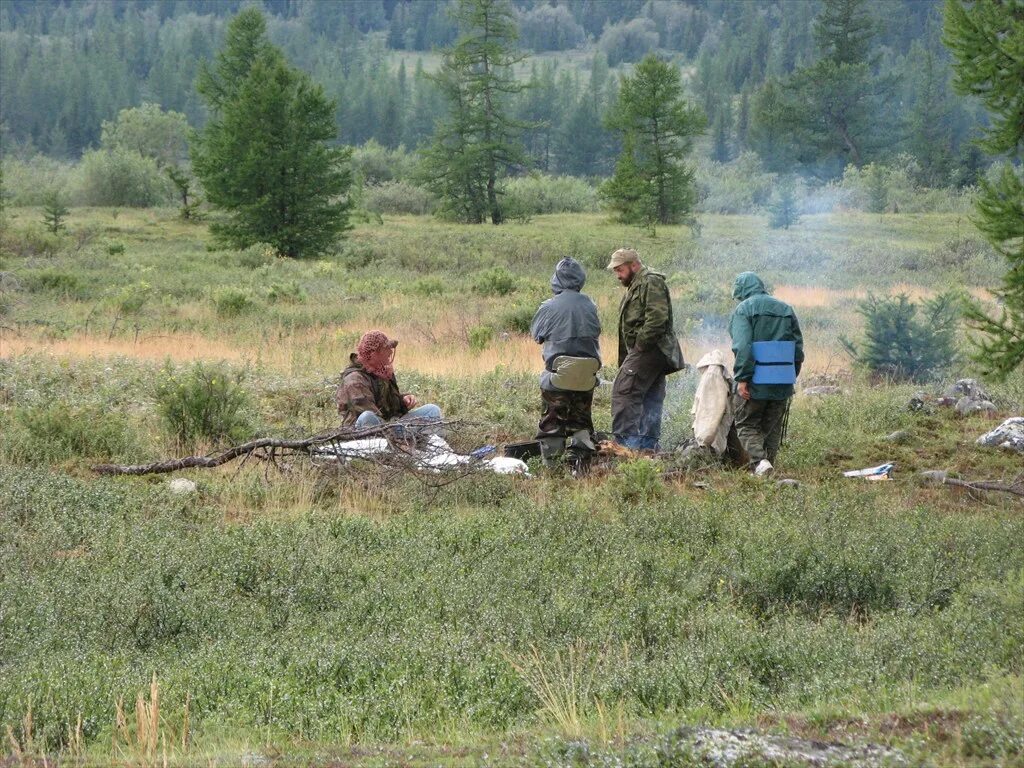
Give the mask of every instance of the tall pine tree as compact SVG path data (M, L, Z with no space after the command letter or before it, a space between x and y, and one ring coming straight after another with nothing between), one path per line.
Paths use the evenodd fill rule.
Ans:
M224 49L218 55L214 66L204 69L197 85L210 110L210 119L192 146L193 169L204 185L209 203L227 212L227 218L210 226L218 236L238 248L265 241L288 257L313 256L328 251L348 225L349 202L345 197L351 183L350 150L326 145L335 138L334 105L308 76L289 66L280 51L268 42L263 15L253 7L240 12L230 23Z
M465 223L482 223L488 216L493 224L500 224L504 218L499 197L501 181L512 168L524 162L525 155L520 140L523 124L510 117L509 97L524 88L515 79L512 66L524 58L516 49L517 32L514 12L507 0L459 0L454 12L462 33L456 44L444 52L441 70L434 79L449 105L449 116L438 125L431 145L424 153L424 181L440 198L442 211Z
M617 104L608 117L608 126L623 136L623 147L613 176L602 188L603 195L624 221L650 226L680 222L697 202L693 169L684 162L692 147L693 139L704 131L707 119L700 109L689 104L683 99L680 71L675 67L649 54L635 69L633 75L623 79Z

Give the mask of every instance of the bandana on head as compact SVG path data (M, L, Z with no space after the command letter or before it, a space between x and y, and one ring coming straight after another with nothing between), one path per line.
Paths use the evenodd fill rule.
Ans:
M393 364L389 361L383 363L370 359L381 350L393 348L393 343L382 331L372 330L363 334L357 346L357 357L364 368L372 374L380 378L389 379L394 375Z

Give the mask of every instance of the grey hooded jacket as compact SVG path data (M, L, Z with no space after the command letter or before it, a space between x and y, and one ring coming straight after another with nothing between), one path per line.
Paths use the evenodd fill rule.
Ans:
M559 390L550 380L555 370L555 359L563 356L595 359L600 363L599 340L601 329L597 308L592 300L580 292L585 284L586 275L582 265L572 258L564 258L556 266L551 282L554 297L543 302L536 313L531 326L531 335L535 341L542 344L542 353L545 364L545 370L541 377L541 389Z

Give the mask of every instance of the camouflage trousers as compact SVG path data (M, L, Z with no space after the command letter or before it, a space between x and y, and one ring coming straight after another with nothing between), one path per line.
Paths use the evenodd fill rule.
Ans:
M593 437L594 430L592 416L593 391L582 392L562 390L549 390L541 389L543 409L536 438L541 443L542 455L546 458L552 458L564 452L567 446L571 453L588 453L596 450Z

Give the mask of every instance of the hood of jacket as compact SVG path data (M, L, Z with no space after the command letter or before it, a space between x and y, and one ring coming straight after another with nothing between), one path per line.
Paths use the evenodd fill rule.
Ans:
M754 272L743 272L737 276L733 288L733 298L739 301L743 301L757 294L766 294L767 292L764 282Z
M582 265L570 256L559 261L550 282L553 293L558 294L566 290L581 291L585 284L586 274Z
M718 349L713 349L704 355L696 365L696 368L703 373L706 368L713 366L719 366L723 369L722 373L726 378L731 380L733 376L731 366L727 361L725 353Z

